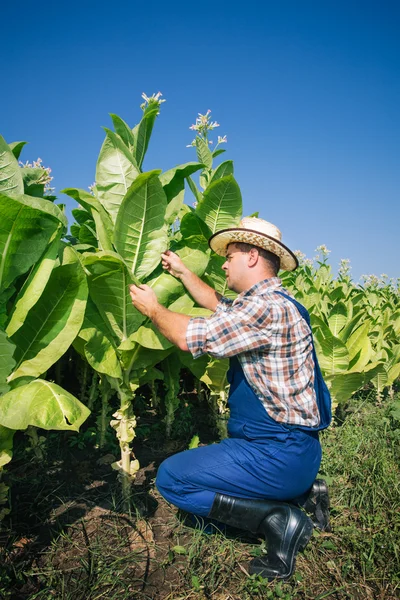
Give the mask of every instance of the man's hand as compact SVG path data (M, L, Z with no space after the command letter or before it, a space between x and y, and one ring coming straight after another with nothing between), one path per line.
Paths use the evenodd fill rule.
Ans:
M129 288L131 298L133 304L137 310L151 319L155 311L156 311L159 304L155 292L146 284L139 285L141 286L131 285Z
M186 268L179 256L173 252L168 249L165 253L161 254L162 261L162 265L163 269L167 271L175 277L180 279L184 273L188 271L187 266Z

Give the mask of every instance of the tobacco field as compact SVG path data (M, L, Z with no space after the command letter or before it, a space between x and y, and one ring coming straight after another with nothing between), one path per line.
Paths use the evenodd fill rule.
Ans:
M320 365L332 396L335 419L322 436L324 455L321 471L331 490L332 533L315 533L304 554L298 557L296 575L287 583L271 583L247 574L246 561L265 550L259 540L246 539L243 532L225 531L208 535L163 500L154 486L156 469L165 457L183 449L216 442L227 435L228 361L205 356L196 360L172 346L130 302L129 284L148 283L164 306L191 316L207 316L210 312L197 306L179 281L161 269L160 254L167 249L174 250L191 270L222 294L233 297L221 269L224 259L210 251L207 239L218 230L236 226L243 215L242 197L231 160L224 160L225 135L212 147L209 139L218 124L207 114L197 116L190 153L195 160L162 171L142 169L163 99L159 93L143 99L139 122L133 127L113 113L95 164L95 183L86 190L71 187L61 191L74 201L73 222L68 223L65 208L52 193L49 170L40 162L22 163L25 142L0 141L0 598L112 599L233 599L259 598L340 599L393 599L399 597L400 455L400 282L369 276L360 283L353 282L348 261L343 260L335 277L329 261L329 251L321 245L314 260L299 253L300 267L294 272L281 274L284 286L309 310Z

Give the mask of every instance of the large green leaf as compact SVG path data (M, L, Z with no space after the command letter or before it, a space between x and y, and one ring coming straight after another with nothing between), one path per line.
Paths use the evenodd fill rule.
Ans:
M336 302L330 312L328 319L329 327L333 336L338 337L339 333L343 328L346 324L347 320L347 310L346 305L342 302Z
M187 178L194 173L204 167L203 163L193 162L189 162L175 167L166 171L160 175L160 180L168 199L175 194L175 186L181 185L182 180Z
M67 188L61 191L73 198L87 210L93 217L96 227L96 233L100 249L106 251L113 251L112 240L114 226L107 212L96 197L84 190L72 188Z
M117 115L110 113L111 118L116 132L121 138L131 153L133 153L135 144L135 139L131 129L125 121Z
M23 179L24 189L24 193L30 196L34 196L36 197L43 198L45 190L45 185L43 182L43 178L48 174L44 168L36 167L23 167L21 170L21 174Z
M205 221L212 233L227 228L233 227L237 225L242 213L242 200L239 187L232 174L212 182L205 191L202 199L196 208L196 214Z
M156 294L158 300L162 305L167 306L179 297L181 296L184 291L184 286L180 281L168 273L161 272L161 273L151 278L150 280L146 281L146 284L150 286Z
M218 394L222 391L224 391L228 384L227 379L227 374L229 367L229 359L211 359L204 374L200 379L205 383L212 393Z
M84 354L91 367L97 372L105 374L116 379L122 380L122 373L117 351L117 345L107 326L100 314L96 306L90 298L88 298L84 321L79 336L86 342L84 346Z
M59 230L54 234L52 242L49 245L45 253L35 265L20 291L14 304L12 312L6 328L7 334L11 337L23 324L30 310L35 304L43 293L49 279L57 258L59 249L60 239L63 231L60 225Z
M0 425L15 430L24 430L30 425L49 430L73 430L77 432L90 413L90 410L71 394L56 384L44 380L38 379L8 392L0 398Z
M152 108L148 106L145 110L142 118L139 124L134 128L133 133L136 144L134 154L135 159L139 169L141 169L143 162L149 143L155 120L159 112L159 106Z
M7 337L6 333L2 330L0 330L0 394L5 392L9 389L6 382L7 378L12 371L15 365L15 361L13 357L15 346Z
M211 183L227 175L233 175L234 171L233 160L229 160L222 163L214 170L210 183Z
M121 203L130 186L139 174L139 169L133 157L119 136L110 130L105 129L107 134L99 155L96 168L96 188L99 201L109 214L113 222L115 222Z
M129 293L129 285L134 282L130 276L129 272L121 257L114 253L99 252L95 254L87 254L84 258L84 264L89 273L89 286L90 296L95 304L107 328L117 345L126 340L136 331L146 318L133 306Z
M37 208L38 204L46 201L33 198L26 201L27 197L13 198L0 193L0 289L5 289L19 276L27 272L30 267L38 261L60 224L59 220ZM54 207L53 203L46 202L50 206Z
M349 361L351 362L357 354L363 350L367 345L368 340L369 342L368 336L370 325L368 322L365 322L352 333L349 337L346 342L346 346L348 350L349 354Z
M131 336L131 340L147 348L157 350L170 348L173 344L159 332L157 328L151 322L140 327L136 333ZM193 311L194 302L188 294L184 294L168 306L171 311L191 316ZM196 314L196 316L208 316L211 312L201 308L202 314Z
M24 192L24 186L20 168L11 148L8 145L2 136L0 134L0 192L13 196L21 194Z
M168 225L171 225L178 217L180 211L183 204L185 185L185 179L193 173L203 167L203 165L196 163L188 163L171 169L160 175L160 180L167 198L168 203L165 216L165 220Z
M196 146L196 150L198 161L206 166L206 168L211 169L213 160L212 154L210 149L207 143L201 137L197 136L195 140Z
M330 391L332 398L338 402L338 403L347 402L355 392L361 388L364 382L364 376L360 373L348 373L346 374L336 375L333 379Z
M333 336L327 339L318 339L320 352L318 356L320 366L325 376L333 376L337 374L346 372L349 365L349 360L348 351L345 344L339 339Z
M192 177L188 176L187 179L189 187L193 194L195 198L195 201L197 204L201 202L203 196L202 192L198 189L195 183L191 178Z
M225 257L220 256L215 254L212 254L207 267L206 274L210 278L212 285L217 292L223 296L233 299L238 295L227 287L227 281L225 271L222 270L222 266L226 261Z
M25 376L39 377L64 354L78 334L82 324L84 316L88 291L86 277L76 252L70 247L65 247L61 265L54 268L43 292L38 300L29 312L23 324L10 339L16 344L15 358L16 366L9 380L13 380Z
M10 149L12 150L13 154L17 160L19 159L21 152L23 148L27 143L26 141L20 141L16 142L13 142L8 144Z
M180 225L180 232L182 235L182 240L184 241L188 240L194 236L200 245L208 247L208 240L211 236L211 231L205 222L194 212L190 212L183 216Z
M159 171L153 171L139 175L130 187L122 202L115 225L114 240L114 245L128 266L132 274L139 278L143 278L149 275L160 262L160 254L167 249L168 241L167 232L164 223L164 219L167 202L166 197L158 177Z

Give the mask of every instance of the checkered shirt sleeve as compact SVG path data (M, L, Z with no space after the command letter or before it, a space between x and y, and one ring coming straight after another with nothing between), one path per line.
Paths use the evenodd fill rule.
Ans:
M230 357L246 351L266 349L269 342L271 319L271 314L265 311L265 302L260 298L252 296L248 297L244 296L233 303L225 298L220 302L214 314L206 318L192 318L189 322L186 336L187 346L195 359L205 353L219 358Z

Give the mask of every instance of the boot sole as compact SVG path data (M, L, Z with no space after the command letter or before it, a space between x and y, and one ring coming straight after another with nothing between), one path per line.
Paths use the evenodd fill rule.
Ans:
M329 532L331 531L330 520L330 501L328 487L325 481L321 479L314 482L313 491L313 497L311 500L309 505L307 507L307 501L304 505L304 508L309 515L315 527L319 530Z

